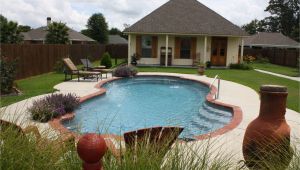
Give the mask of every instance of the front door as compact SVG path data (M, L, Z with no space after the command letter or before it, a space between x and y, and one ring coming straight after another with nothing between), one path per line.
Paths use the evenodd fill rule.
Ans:
M211 48L211 65L216 66L226 66L227 43L227 37L212 37Z

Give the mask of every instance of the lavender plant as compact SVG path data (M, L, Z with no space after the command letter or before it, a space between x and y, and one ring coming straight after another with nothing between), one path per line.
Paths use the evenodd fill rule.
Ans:
M65 94L67 95L61 94L53 94L49 95L44 98L36 101L34 101L33 106L28 109L31 114L33 120L41 121L42 122L46 122L52 119L63 115L67 113L69 113L75 110L79 105L80 104L79 99L80 98L75 95L71 94Z
M115 69L113 73L114 76L119 77L130 77L135 76L138 72L136 68L132 66L128 66L127 65L123 66L120 66Z

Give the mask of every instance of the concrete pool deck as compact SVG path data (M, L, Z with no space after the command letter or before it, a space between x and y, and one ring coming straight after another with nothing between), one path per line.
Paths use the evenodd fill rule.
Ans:
M221 149L222 153L234 154L233 158L237 161L243 159L242 152L242 143L246 127L250 122L258 116L260 102L258 93L250 88L230 81L221 80L220 92L220 96L217 101L228 104L238 106L242 109L243 117L241 123L234 129L224 134L209 139L210 143L214 143L213 147ZM46 95L40 95L11 105L2 109L0 117L2 119L15 122L25 128L29 124L33 124L37 126L40 131L50 131L57 135L59 133L51 127L48 123L42 123L34 122L30 119L30 115L27 111L27 108L31 106L33 101ZM77 82L77 80L71 80L73 81L63 82L53 87L63 93L74 93L79 96L82 97L98 92L100 90L94 87L100 82L92 81L87 81ZM295 140L300 138L300 113L294 111L286 108L286 119L291 128L292 142L296 144ZM202 76L186 74L168 73L148 72L146 73L139 73L139 75L151 75L172 76L176 76L203 81L208 83L212 82L213 78L209 78L205 76ZM201 140L190 142L184 146L188 145L196 150L201 145L209 140ZM298 147L300 150L300 143L298 142Z

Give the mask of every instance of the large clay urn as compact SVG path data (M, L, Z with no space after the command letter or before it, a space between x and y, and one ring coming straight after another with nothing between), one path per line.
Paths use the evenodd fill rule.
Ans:
M290 146L290 128L285 119L287 92L287 88L283 86L269 85L262 85L260 88L260 97L261 99L259 116L249 124L246 130L243 143L243 153L245 160L246 166L250 169L270 169L275 163L277 167L286 168L289 164L292 157L292 152Z
M79 156L83 161L83 169L86 170L103 170L102 162L101 160L107 150L107 147L105 141L100 135L92 133L90 133L82 136L79 140L77 146L77 151Z

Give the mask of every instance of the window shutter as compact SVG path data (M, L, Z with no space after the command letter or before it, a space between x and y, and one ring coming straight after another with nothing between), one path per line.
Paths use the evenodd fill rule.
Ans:
M181 45L181 41L179 37L176 37L175 40L175 54L174 58L178 59L179 57L180 59L180 51Z
M191 40L191 58L195 60L196 58L196 52L197 38L196 37L192 37Z
M139 56L141 56L142 51L141 47L142 43L141 40L141 36L140 35L136 35L136 54Z
M157 36L153 36L152 39L152 56L153 58L157 58L157 52L158 44L158 40Z

